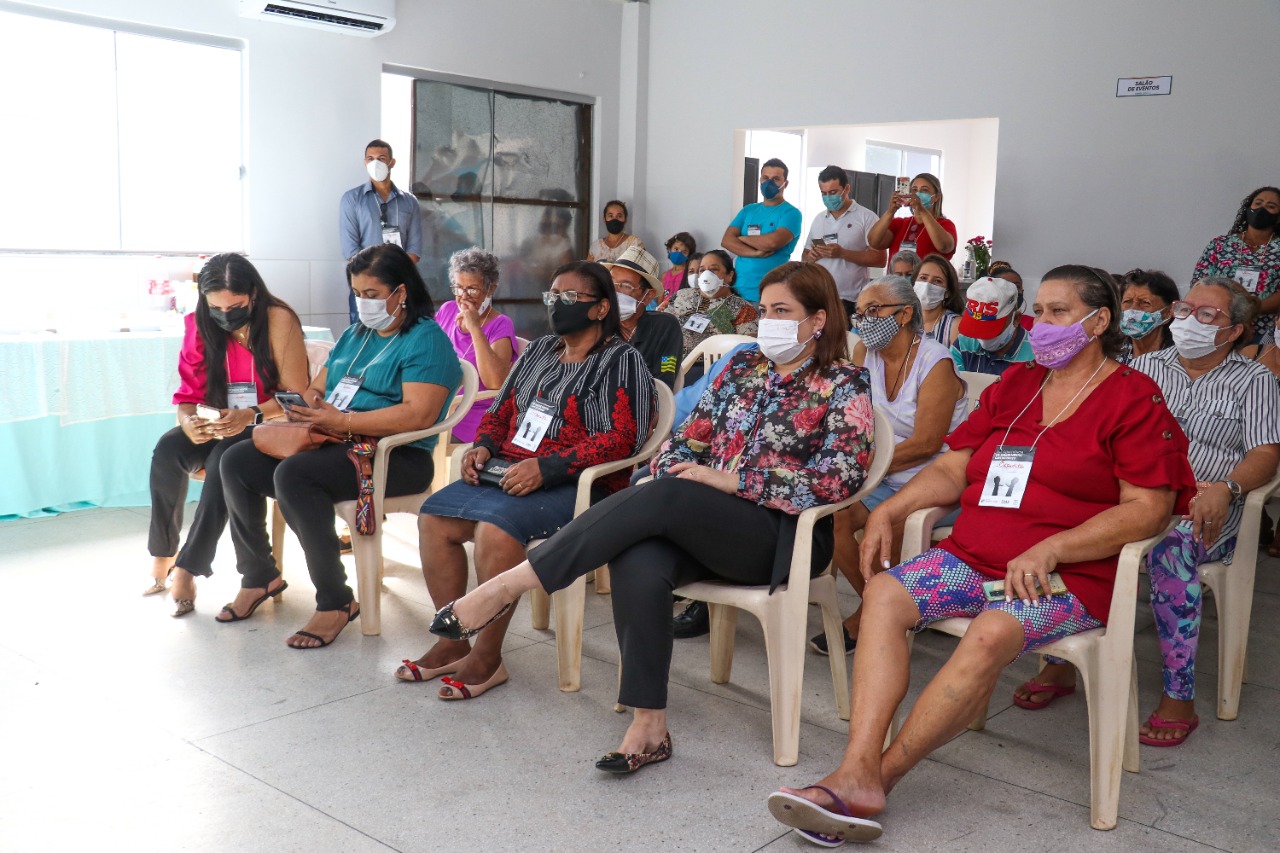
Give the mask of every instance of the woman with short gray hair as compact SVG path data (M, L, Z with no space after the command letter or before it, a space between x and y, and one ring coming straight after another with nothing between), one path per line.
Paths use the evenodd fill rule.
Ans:
M902 276L914 282L922 260L916 252L909 250L901 250L892 256L886 269L886 275L893 275Z
M459 358L475 366L479 376L479 391L500 388L518 355L516 345L517 340L512 320L494 309L492 302L499 280L499 260L495 255L476 246L454 252L449 261L449 280L454 299L443 303L436 312L435 319L449 337ZM452 434L458 442L471 442L489 404L486 399L476 403L454 428Z
M965 386L958 377L948 347L924 333L922 307L909 278L890 275L874 279L858 296L853 328L861 337L850 359L869 371L875 405L888 415L894 429L894 458L882 483L863 500L835 514L835 544L834 561L860 595L864 584L855 534L864 527L871 510L896 492L918 471L943 451L943 437L962 423L967 412ZM861 608L844 620L845 655L853 651L860 623ZM810 646L819 654L829 654L824 633L811 639Z

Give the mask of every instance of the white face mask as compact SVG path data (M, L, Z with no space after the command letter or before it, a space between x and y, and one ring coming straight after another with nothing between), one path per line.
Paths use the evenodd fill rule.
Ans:
M709 270L705 270L697 277L697 287L705 296L710 297L717 293L724 285L723 280L713 272Z
M979 344L984 351L993 352L998 351L1010 343L1014 335L1019 324L1012 317L1004 331L995 337L990 339L979 339Z
M480 304L475 311L479 316L483 316L487 311L491 304L491 297L487 296ZM464 308L463 303L458 300L454 300L458 306L460 311Z
M691 288L697 287L698 279L699 277L697 273L692 273L692 272L688 274L687 279L688 286Z
M618 293L618 315L620 320L625 320L635 315L638 307L638 301L632 297L622 293Z
M803 341L798 341L799 321L770 319L761 318L758 323L757 343L761 352L775 364L789 364L797 359L813 336Z
M376 182L381 182L387 179L390 169L388 165L382 161L378 160L372 160L366 163L366 169L371 178Z
M388 312L386 307L389 299L372 299L357 297L356 302L360 322L365 326L376 331L385 329L395 321L395 316L403 307L403 301L394 312Z
M946 296L946 289L922 279L916 281L913 288L923 307L930 309L935 308L943 302Z
M1173 320L1170 327L1175 347L1180 356L1190 359L1196 359L1209 355L1221 347L1226 345L1230 342L1216 343L1217 334L1223 327L1204 324L1193 316L1183 318Z

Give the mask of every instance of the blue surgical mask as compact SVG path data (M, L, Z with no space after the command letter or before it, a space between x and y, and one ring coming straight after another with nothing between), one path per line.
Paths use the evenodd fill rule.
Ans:
M929 209L932 207L933 199L933 194L926 192L917 192L916 194L924 208Z
M777 196L781 190L779 186L772 180L763 180L760 185L761 193L766 200L771 200Z
M1121 332L1131 338L1138 339L1144 337L1164 322L1162 312L1146 312L1136 309L1125 309L1120 324Z
M826 208L830 211L835 212L841 207L844 202L843 194L830 195L822 194L822 200Z
M668 253L668 258L673 265L683 265L687 260L687 256L684 252L673 251Z

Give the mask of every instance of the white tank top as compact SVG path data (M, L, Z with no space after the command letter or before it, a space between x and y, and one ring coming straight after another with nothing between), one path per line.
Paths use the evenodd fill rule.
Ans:
M885 364L878 352L867 349L865 363L871 377L873 403L887 414L893 426L895 437L895 445L911 437L915 428L915 417L921 385L934 367L943 360L954 367L949 348L926 336L917 344L918 352L896 398L890 402L886 388ZM887 475L883 482L896 490L900 489L912 476L932 461L932 457L914 467ZM948 432L957 428L967 417L967 397L962 388L960 398L955 402Z

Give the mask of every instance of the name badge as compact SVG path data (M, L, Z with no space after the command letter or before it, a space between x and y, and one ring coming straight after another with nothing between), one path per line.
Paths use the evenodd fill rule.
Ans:
M254 382L232 382L227 385L227 393L228 409L246 409L257 405L257 390Z
M823 242L829 245L833 245L838 243L838 234L832 233L823 235Z
M361 377L354 375L347 375L342 378L328 397L327 402L339 409L345 409L349 408L355 395L362 383Z
M900 245L899 251L906 251L917 252L917 243L914 241L910 241L904 240Z
M1251 293L1257 294L1260 286L1261 268L1256 266L1243 266L1237 268L1233 277L1235 281L1242 285L1245 289Z
M761 233L761 225L748 225L747 230L747 236L759 236Z
M552 423L555 413L555 408L549 403L541 399L534 399L518 427L516 436L511 440L514 445L530 451L536 451Z
M383 243L390 243L403 248L400 229L398 226L383 226L382 233Z
M710 322L710 317L704 314L696 313L688 318L682 327L695 333L701 333L706 330Z
M983 487L979 506L1009 508L1019 508L1031 473L1035 447L1000 446L995 450Z

